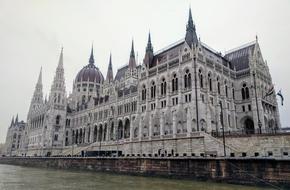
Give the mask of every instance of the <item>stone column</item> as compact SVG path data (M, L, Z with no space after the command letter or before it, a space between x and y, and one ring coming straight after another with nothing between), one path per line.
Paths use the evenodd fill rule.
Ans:
M174 111L172 112L173 120L173 124L172 122L173 126L172 129L173 127L173 138L177 137L176 136L176 126L177 128L176 123L176 111Z
M152 119L153 115L150 114L149 117L149 140L151 140L152 136Z
M187 136L190 137L192 131L191 124L190 109L191 108L187 108L186 120L187 130Z
M130 141L132 141L133 137L133 127L132 116L130 119Z
M83 141L83 143L87 143L87 131L85 126L84 130Z
M140 116L139 125L139 132L138 130L139 134L139 141L143 140L142 139L142 127L143 129L142 123L142 119Z
M164 114L162 111L160 119L160 138L163 138L164 134Z

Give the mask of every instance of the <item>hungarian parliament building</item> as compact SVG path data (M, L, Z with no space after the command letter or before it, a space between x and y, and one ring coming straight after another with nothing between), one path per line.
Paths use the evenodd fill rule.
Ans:
M239 146L248 146L247 143L235 145L233 139L225 141L225 149L219 134L239 132L246 135L251 136L268 131L280 130L281 126L276 95L267 63L263 58L257 36L254 41L228 51L224 54L214 50L204 43L197 37L196 28L190 9L184 38L158 51L154 51L150 32L142 64L137 64L133 40L131 50L128 50L129 58L128 64L118 69L114 76L113 69L113 63L110 55L108 62L108 69L105 78L94 59L93 48L90 53L88 64L82 67L73 81L73 89L71 94L66 93L65 79L63 64L65 65L63 49L61 52L48 99L43 98L42 69L39 75L31 101L26 121L22 121L17 117L12 119L8 129L6 141L6 149L7 155L14 156L123 156L153 156L203 156L208 154L216 156L222 156L226 153L231 155L239 153Z

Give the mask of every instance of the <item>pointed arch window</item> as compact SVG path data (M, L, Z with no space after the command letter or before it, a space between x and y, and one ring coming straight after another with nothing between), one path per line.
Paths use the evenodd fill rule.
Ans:
M61 116L59 115L57 115L56 118L56 125L59 125L60 123Z
M228 96L228 90L227 81L223 82L225 83L225 94L227 98Z
M211 74L209 72L208 77L209 91L212 92L212 81Z
M203 80L203 75L201 69L199 69L199 75L198 73L199 77L200 88L203 88L204 87Z
M219 95L221 93L220 89L220 85L219 78L217 78L217 90Z
M241 90L242 98L242 100L245 100L250 98L249 92L249 88L248 88L246 83L244 83Z
M166 95L166 81L164 77L161 82L161 96Z
M178 91L178 79L176 74L173 75L172 84L172 92L174 92Z
M147 86L143 85L142 90L142 101L146 100L146 87Z
M184 88L186 89L190 89L192 87L191 84L191 72L190 74L189 69L187 69L184 76Z
M156 96L156 85L154 81L151 83L151 99L154 99Z

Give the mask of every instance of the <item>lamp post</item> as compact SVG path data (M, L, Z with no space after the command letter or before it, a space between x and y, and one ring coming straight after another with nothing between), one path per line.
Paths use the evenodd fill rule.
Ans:
M223 142L224 153L224 157L226 157L226 153L225 138L224 128L223 117L223 113L222 102L220 102L220 110L221 108L220 119L222 128Z
M194 52L194 58L193 56L194 64L194 74L195 82L194 80L195 88L195 96L196 112L196 117L197 131L199 131L199 125L198 110L198 100L197 85L197 75L196 68L197 70L196 56Z
M255 97L257 111L258 123L259 131L260 135L262 133L261 126L262 128L262 124L260 120L259 110L258 103L257 95L256 84L256 74L257 73L253 72L254 85Z

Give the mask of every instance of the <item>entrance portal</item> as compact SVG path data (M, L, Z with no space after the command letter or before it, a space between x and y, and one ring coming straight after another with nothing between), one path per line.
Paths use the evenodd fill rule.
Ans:
M247 118L244 123L244 127L246 134L254 134L255 132L254 123L252 119L248 118Z

